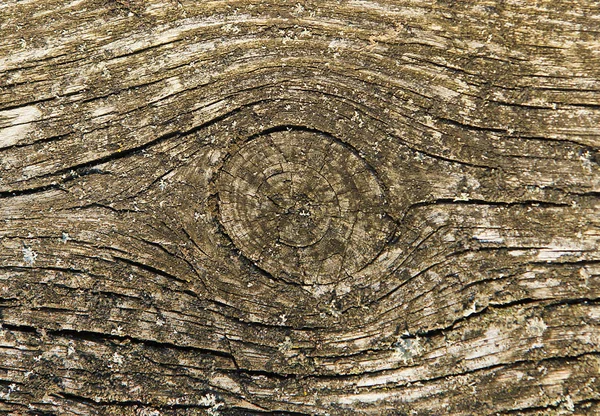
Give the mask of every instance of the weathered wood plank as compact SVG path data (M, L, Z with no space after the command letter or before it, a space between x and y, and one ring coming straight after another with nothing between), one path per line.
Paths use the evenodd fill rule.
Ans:
M600 201L600 9L594 1L330 1L320 2L76 0L6 1L0 5L0 410L17 414L372 414L377 415L596 414L600 398Z

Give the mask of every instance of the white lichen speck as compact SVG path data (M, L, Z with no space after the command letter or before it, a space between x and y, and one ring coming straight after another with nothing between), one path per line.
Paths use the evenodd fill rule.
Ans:
M23 258L24 262L28 265L33 265L35 262L37 258L37 253L34 252L30 247L24 246L22 250L23 254Z
M393 355L402 361L406 364L412 361L414 357L420 355L424 350L424 349L421 343L421 340L418 336L414 338L399 338L394 345L394 351Z
M200 405L208 407L207 411L207 415L212 416L219 416L218 409L225 404L217 402L217 398L214 394L210 393L201 398L199 403Z
M545 331L547 328L547 326L542 319L538 317L534 317L528 321L526 326L526 330L529 335L538 337L542 335Z
M123 364L123 356L119 354L116 352L115 351L112 357L112 361L116 364L119 365Z

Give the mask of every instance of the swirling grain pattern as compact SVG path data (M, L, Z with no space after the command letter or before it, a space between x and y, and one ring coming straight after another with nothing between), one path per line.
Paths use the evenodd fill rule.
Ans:
M216 415L510 415L598 414L600 405L600 9L595 1L481 1L467 2L416 0L287 1L97 0L3 0L0 7L0 411L11 414Z

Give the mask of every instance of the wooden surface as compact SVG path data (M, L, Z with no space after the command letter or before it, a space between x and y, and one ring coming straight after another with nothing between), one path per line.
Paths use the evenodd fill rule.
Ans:
M600 7L596 1L335 1L303 2L151 0L0 1L0 411L12 414L219 415L541 415L600 414Z

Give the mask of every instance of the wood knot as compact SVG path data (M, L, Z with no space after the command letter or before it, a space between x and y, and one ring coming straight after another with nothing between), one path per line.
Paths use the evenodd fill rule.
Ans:
M217 182L219 201L220 220L233 242L244 255L269 274L303 284L330 284L349 277L369 264L383 248L392 228L385 214L384 193L375 174L361 157L349 146L327 135L313 132L292 130L261 135L247 142L233 153L221 169Z

